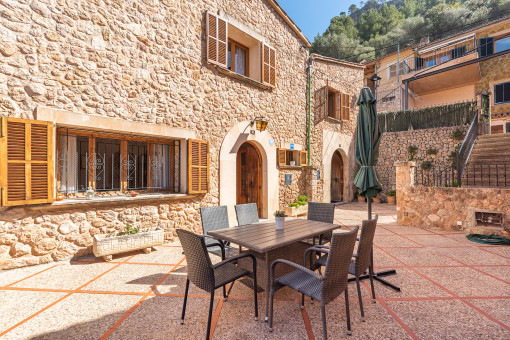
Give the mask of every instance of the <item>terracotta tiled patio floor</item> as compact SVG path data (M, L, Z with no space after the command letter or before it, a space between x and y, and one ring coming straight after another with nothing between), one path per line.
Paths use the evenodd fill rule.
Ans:
M114 257L112 262L106 263L94 257L0 272L0 339L36 339L199 339L205 337L209 297L191 285L185 325L179 325L186 276L186 263L178 243L168 244L149 254L137 252ZM373 210L379 214L379 224L375 239L375 251L376 270L395 268L398 274L387 279L403 288L400 294L376 283L377 304L371 304L369 285L364 284L362 290L367 321L363 323L360 318L355 285L349 285L353 338L376 339L510 339L510 247L481 245L469 242L461 233L425 230L396 225L395 206L376 205ZM218 291L214 312L213 335L214 339L301 339L321 337L320 307L306 299L305 310L300 310L298 296L295 292L285 289L276 293L274 332L268 333L266 323L254 321L251 294L247 287L236 283L228 300L224 301ZM331 339L345 338L345 316L344 301L340 299L327 306L328 332ZM336 218L338 223L349 229L366 217L366 205L356 203L337 207ZM263 299L260 299L259 314L264 315Z

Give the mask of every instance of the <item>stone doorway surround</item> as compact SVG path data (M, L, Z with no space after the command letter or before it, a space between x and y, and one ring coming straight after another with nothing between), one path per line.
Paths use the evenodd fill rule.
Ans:
M237 191L236 187L237 179L237 152L243 143L249 141L257 147L260 153L262 160L262 196L261 200L262 208L261 210L262 214L261 218L271 218L273 211L277 210L279 206L278 173L276 158L276 143L270 144L272 137L266 130L262 132L258 131L254 134L250 134L250 121L242 121L232 126L223 141L220 149L219 166L219 189L220 205L225 205L228 207L230 226L236 225L236 217L234 208L237 198Z
M323 136L322 156L323 176L323 202L331 202L331 182L332 160L334 154L337 150L342 158L343 164L343 201L348 202L352 200L353 194L351 188L352 181L350 176L354 162L354 155L353 138L350 136L336 132L325 130Z

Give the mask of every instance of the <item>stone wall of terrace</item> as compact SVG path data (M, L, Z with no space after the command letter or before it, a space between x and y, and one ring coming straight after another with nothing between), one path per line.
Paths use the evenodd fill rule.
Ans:
M382 136L379 151L379 157L377 167L384 191L393 190L396 188L396 172L394 163L409 160L408 146L413 145L417 147L415 159L419 167L422 161L430 161L433 165L441 167L445 166L447 167L451 164L449 156L462 141L453 139L452 134L455 130L460 129L464 134L470 126L464 126L414 130L398 132L385 132ZM437 155L427 155L427 150L437 150Z
M399 223L416 227L444 230L461 230L467 233L496 234L510 237L510 189L467 187L435 187L415 186L412 169L417 164L413 162L402 162L396 164L397 171L396 175L397 189L397 219ZM495 212L504 214L504 228L477 226L475 222L475 211Z

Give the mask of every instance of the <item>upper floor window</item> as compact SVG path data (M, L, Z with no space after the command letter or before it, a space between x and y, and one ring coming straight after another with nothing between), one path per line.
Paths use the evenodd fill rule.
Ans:
M510 82L505 82L507 83L496 84L494 87L495 98L494 101L495 104L509 103L510 101Z
M397 63L396 63L389 65L388 70L388 80L397 76ZM404 61L403 61L398 64L399 66L399 70L398 68L399 74L400 75L406 74L409 72L409 68L406 62Z
M272 86L276 86L276 51L257 33L231 18L227 20L226 16L220 16L210 12L206 12L207 58L208 62L219 66L224 69L259 82Z
M492 55L494 52L494 39L493 37L490 37L486 38L480 38L479 41L479 57L483 57L485 56Z
M503 37L505 38L497 39L495 43L496 46L495 51L496 53L510 49L510 37Z
M314 110L316 113L318 118L322 116L332 118L341 121L350 121L350 96L335 89L327 85L315 91L314 96L315 106Z

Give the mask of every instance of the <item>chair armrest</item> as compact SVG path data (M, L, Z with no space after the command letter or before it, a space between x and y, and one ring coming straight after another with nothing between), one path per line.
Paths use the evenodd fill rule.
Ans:
M314 251L318 253L322 253L329 254L329 246L322 246L320 247L317 245L314 246L309 248L305 251L303 258L303 266L306 266L306 260L307 254ZM312 254L310 254L310 266L312 266Z
M314 245L313 247L328 249L331 247L327 245Z
M274 270L276 265L280 263L288 265L307 274L320 280L322 280L322 276L318 274L303 266L297 264L293 262L281 259L278 259L274 261L273 262L270 269L270 278L271 286L274 282Z
M218 246L221 248L222 258L222 260L225 260L225 245L223 241L219 240L216 239L208 235L206 235L204 234L203 236L214 240L218 242L216 243L214 243L206 244L206 248Z
M241 254L227 259L220 262L214 265L213 268L215 269L233 261L235 261L242 258L249 257L252 259L254 266L256 266L256 259L254 255L250 254Z

